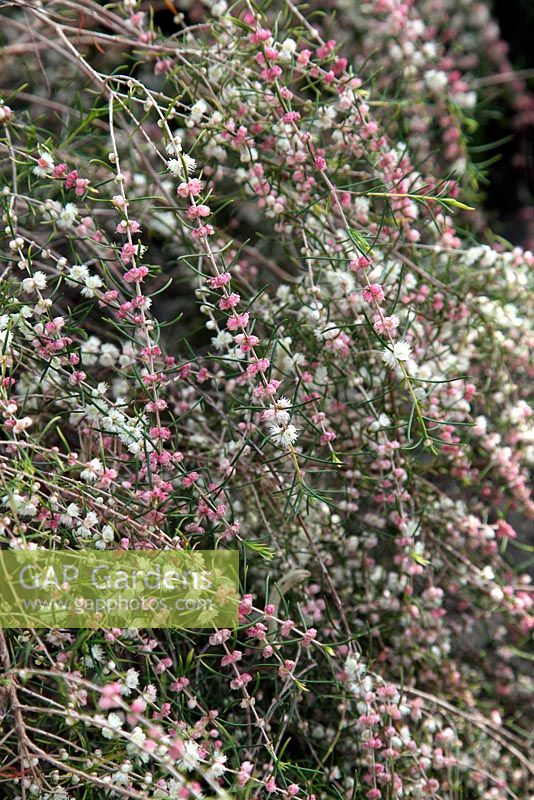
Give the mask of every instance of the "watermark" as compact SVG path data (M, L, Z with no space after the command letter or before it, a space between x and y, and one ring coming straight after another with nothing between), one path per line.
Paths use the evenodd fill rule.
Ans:
M193 628L236 627L238 614L239 580L239 551L229 550L203 551L124 551L80 551L18 550L0 552L0 628L40 627L57 628Z

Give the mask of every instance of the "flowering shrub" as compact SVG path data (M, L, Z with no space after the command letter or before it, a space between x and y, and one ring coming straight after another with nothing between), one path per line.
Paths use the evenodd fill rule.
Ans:
M242 597L236 630L0 631L3 674L2 796L13 798L266 798L481 798L488 800L525 797L532 769L526 756L530 683L523 670L533 610L520 535L534 514L526 477L534 452L528 378L532 376L529 279L534 256L492 235L478 209L481 170L469 148L479 109L510 67L486 4L444 0L314 3L301 9L291 0L228 6L226 0L156 4L13 1L3 11L3 103L0 108L1 196L1 540L3 548L112 549L238 548L242 557ZM532 100L524 83L514 83L513 101L524 126L532 119Z

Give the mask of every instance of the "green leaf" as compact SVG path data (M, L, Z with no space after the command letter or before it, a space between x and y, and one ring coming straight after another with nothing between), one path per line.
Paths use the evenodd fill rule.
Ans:
M427 559L419 554L414 550L410 550L410 556L412 560L419 564L423 566L427 566L431 564L431 561Z

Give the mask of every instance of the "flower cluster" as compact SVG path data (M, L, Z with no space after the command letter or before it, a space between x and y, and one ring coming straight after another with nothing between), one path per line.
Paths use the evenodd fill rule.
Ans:
M190 550L239 549L242 581L237 627L200 629L0 630L0 649L7 723L1 739L5 797L61 800L97 795L150 800L273 798L368 800L506 800L526 796L529 783L527 642L534 620L524 534L534 514L528 479L534 460L534 417L527 392L532 372L532 253L495 235L484 218L477 183L484 168L470 157L478 110L511 67L486 4L436 0L297 5L289 0L230 6L224 0L151 4L131 0L110 4L14 0L3 13L3 97L0 103L0 297L0 542L2 549ZM513 81L511 101L524 127L532 117L532 99L522 81Z

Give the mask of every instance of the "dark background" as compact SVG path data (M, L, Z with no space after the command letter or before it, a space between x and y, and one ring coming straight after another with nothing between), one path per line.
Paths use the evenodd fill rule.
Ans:
M501 118L487 123L487 128L481 132L485 142L497 141L506 136L514 137L507 143L499 146L495 152L500 159L488 169L489 184L485 189L486 195L485 206L495 229L515 244L532 248L534 244L534 127L517 130L514 124L514 115L511 106L502 110ZM509 45L509 58L515 70L534 70L534 0L493 0L493 13L500 26L502 37ZM534 75L526 83L534 93ZM524 163L518 166L518 155Z

